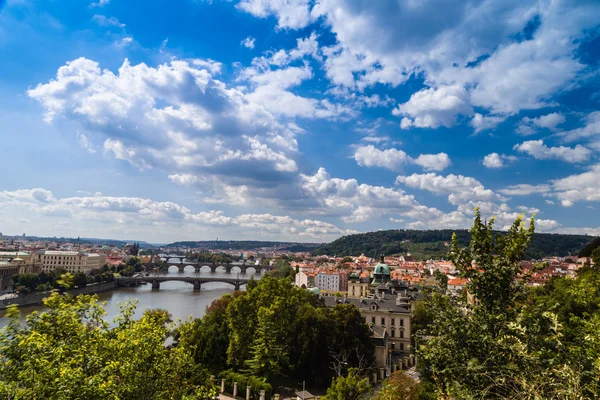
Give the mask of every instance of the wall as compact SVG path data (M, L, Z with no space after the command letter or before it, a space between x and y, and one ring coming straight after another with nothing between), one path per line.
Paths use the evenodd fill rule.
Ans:
M0 310L5 309L10 305L15 304L18 306L25 306L41 304L43 299L50 296L50 292L46 292L42 293L32 293L14 298L0 300ZM73 295L86 294L90 294L110 290L116 288L116 281L111 282L105 282L71 290L67 292Z

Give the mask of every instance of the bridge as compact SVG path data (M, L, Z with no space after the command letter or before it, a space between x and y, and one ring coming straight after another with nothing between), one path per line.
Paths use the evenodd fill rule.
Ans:
M194 271L197 273L204 267L209 267L212 273L216 272L219 267L224 268L226 273L231 273L234 268L238 268L242 274L246 273L248 269L254 269L255 272L260 274L264 271L272 271L275 267L268 265L256 265L251 263L241 262L223 263L201 262L187 261L184 256L177 256L173 257L169 256L169 259L177 258L180 262L174 262L148 263L144 264L145 271L149 272L155 268L159 268L161 270L168 270L169 267L176 266L180 272L184 272L185 266L190 266L194 267Z
M183 277L175 276L147 276L145 277L118 277L114 279L118 286L137 286L144 283L150 283L153 289L160 289L160 283L165 282L172 281L185 282L193 285L194 290L200 290L202 284L206 283L215 282L226 283L234 286L235 290L240 290L241 286L246 285L251 279L228 278L216 277L193 277L187 276Z

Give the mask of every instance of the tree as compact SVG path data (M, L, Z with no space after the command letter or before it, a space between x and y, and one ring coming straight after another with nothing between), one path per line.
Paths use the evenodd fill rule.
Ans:
M446 292L448 285L448 276L442 273L437 269L434 272L434 276L437 281L438 281L440 289L442 292Z
M417 400L419 389L417 382L412 378L402 371L396 371L387 379L382 383L382 387L375 398L375 400Z
M86 274L82 272L79 272L75 274L73 278L73 285L76 287L85 287L87 284L87 278Z
M58 276L60 277L55 281L55 287L61 291L62 292L63 292L70 289L74 287L74 277L70 272L66 272Z
M369 384L368 378L361 378L356 369L350 369L347 376L341 376L333 379L331 385L327 390L324 400L357 400L370 398L371 388Z
M18 309L12 307L7 313L10 319L9 325L0 332L0 356L3 361L0 365L0 397L10 399L184 399L202 399L217 393L203 382L194 381L194 367L188 342L183 341L173 348L165 347L164 343L170 328L155 318L144 315L138 320L133 319L135 308L134 303L127 303L117 318L111 323L103 319L105 313L96 296L75 296L54 294L43 302L49 311L31 314L24 325L20 325Z
M276 304L268 308L260 308L258 316L258 326L256 332L256 337L252 346L250 358L245 362L248 368L247 370L250 375L266 378L268 382L272 378L282 375L282 369L287 363L286 355L280 342L283 338L272 335L275 331L275 316L278 310Z
M592 252L591 257L594 264L594 268L596 269L600 269L600 247L598 247Z

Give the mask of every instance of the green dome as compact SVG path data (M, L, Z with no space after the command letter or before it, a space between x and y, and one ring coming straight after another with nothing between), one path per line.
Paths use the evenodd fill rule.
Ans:
M389 266L383 263L378 263L375 267L373 274L376 275L391 275Z
M317 295L321 293L320 292L319 288L315 287L316 288L309 288L308 290L313 293Z
M350 277L348 278L355 279L359 278L359 274L355 272L352 273L348 276Z

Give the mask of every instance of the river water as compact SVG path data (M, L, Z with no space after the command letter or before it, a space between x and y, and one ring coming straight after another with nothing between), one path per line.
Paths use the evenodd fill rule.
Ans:
M140 317L145 309L160 308L168 310L174 319L178 318L183 320L189 317L197 318L203 316L207 307L216 299L228 293L233 293L233 286L225 283L203 283L200 291L194 291L191 284L183 282L162 282L159 290L153 290L149 284L143 285L133 288L120 288L110 291L102 292L97 294L100 300L107 303L103 306L107 312L106 318L110 321L119 313L119 305L131 300L137 300L136 317ZM187 267L183 273L178 272L177 267L171 267L169 271L161 274L163 276L185 276L183 275L210 277L226 277L230 278L238 276L236 272L231 273L219 272L211 273L208 268L204 268L200 273L196 274L193 267ZM23 319L33 311L44 311L44 306L19 307ZM250 269L248 274L239 273L239 279L247 279L253 275L255 279L260 279L260 274L252 274ZM0 328L9 323L4 311L0 311Z

